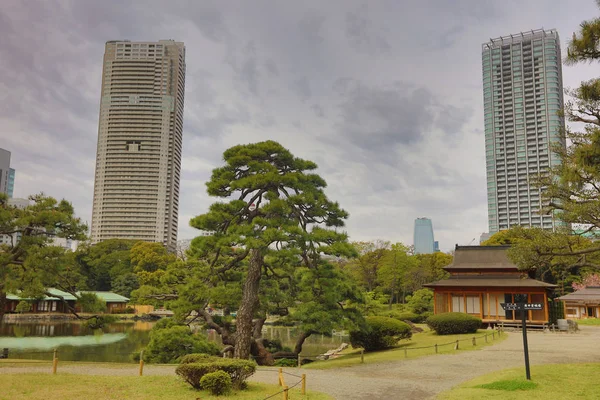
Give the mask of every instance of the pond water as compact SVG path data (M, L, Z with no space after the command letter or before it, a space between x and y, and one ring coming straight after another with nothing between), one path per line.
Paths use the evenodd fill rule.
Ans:
M0 349L9 348L9 358L52 360L54 348L58 350L59 359L65 361L114 362L133 362L133 355L139 353L147 344L149 340L149 334L154 322L138 321L132 321L112 323L101 329L93 330L84 326L78 322L66 321L58 322L54 321L44 322L32 322L4 323L0 324ZM305 340L302 354L306 356L313 356L338 347L342 342L348 342L348 337L337 334L332 336L314 335ZM266 326L263 330L263 337L280 340L283 346L293 349L298 331L294 328ZM206 334L209 340L220 343L220 339L215 331L201 330L197 333Z

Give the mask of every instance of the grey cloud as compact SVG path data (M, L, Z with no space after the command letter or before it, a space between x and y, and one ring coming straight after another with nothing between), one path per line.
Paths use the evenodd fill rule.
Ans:
M276 77L279 76L279 70L276 63L271 59L267 59L265 62L265 68L271 75Z
M314 104L311 106L311 110L315 113L315 115L320 118L325 118L325 112L323 108L323 107L318 104Z
M301 34L307 42L316 45L321 43L324 41L324 37L322 35L322 30L326 19L323 15L309 14L305 14L300 20L298 24L299 29Z
M365 5L353 12L347 12L345 20L345 30L350 44L355 50L372 55L388 51L392 48L389 43L382 33L378 32L379 27L368 18L368 7Z
M295 91L302 101L307 101L312 95L309 79L305 76L304 76L294 81L292 87L294 91Z

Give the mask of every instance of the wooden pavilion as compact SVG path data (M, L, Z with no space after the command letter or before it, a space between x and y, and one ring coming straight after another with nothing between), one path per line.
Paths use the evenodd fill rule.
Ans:
M600 286L588 286L583 289L577 290L576 292L565 295L559 298L559 299L563 301L565 312L565 318L574 319L600 318Z
M523 312L527 312L526 320L530 323L539 324L547 323L549 319L548 312L548 294L557 286L533 279L527 272L519 270L517 266L508 259L507 251L510 246L460 246L456 245L453 263L443 268L450 273L450 278L424 285L434 290L434 313L455 312L462 312L479 317L484 323L493 325L505 322L520 322ZM542 303L545 307L541 310L517 311L504 311L500 304L514 302Z

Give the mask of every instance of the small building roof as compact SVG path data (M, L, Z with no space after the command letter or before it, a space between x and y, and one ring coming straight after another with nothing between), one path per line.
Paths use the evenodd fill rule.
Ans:
M587 286L586 288L578 290L572 293L559 297L559 299L568 303L577 303L592 304L590 303L599 304L600 302L600 286Z
M526 288L555 288L556 285L547 283L526 277L522 278L515 276L497 275L499 276L490 275L489 274L476 276L470 275L466 276L457 275L449 277L450 278L423 285L426 287L501 287Z
M7 294L7 299L10 300L20 301L21 300L49 300L53 301L60 300L59 297L48 296L44 296L40 298L23 298L15 294ZM76 297L69 293L53 288L49 288L45 290L55 296L60 296L64 298L64 300L71 301L77 301Z
M452 264L443 268L448 271L465 270L493 270L518 271L518 267L513 262L509 260L507 250L511 247L507 245L499 246L456 246Z
M121 295L112 292L102 291L87 291L84 293L92 293L98 296L101 300L105 302L118 303L125 303L129 301L129 298L127 298Z

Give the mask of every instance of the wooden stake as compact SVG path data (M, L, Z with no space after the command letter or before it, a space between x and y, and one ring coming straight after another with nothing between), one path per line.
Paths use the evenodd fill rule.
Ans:
M288 390L288 386L284 386L283 389L284 390L283 393L284 397L283 395L284 400L288 400L289 398Z
M306 374L302 374L301 394L304 395L306 394Z
M435 352L437 355L438 351L438 344L436 343L434 347L435 347Z
M459 350L459 340L456 340L455 349L455 350Z
M407 349L405 346L404 351L405 358L407 358Z
M57 354L57 349L54 350L53 359L53 366L52 373L55 375L57 372L58 359Z
M279 368L279 374L278 372L279 378L279 386L285 386L284 383L283 377L283 373L282 368Z
M140 353L140 357L139 372L139 376L143 376L143 370L144 364L143 355L144 351L143 349Z
M476 346L476 339L474 336L472 339L472 345L475 346Z

